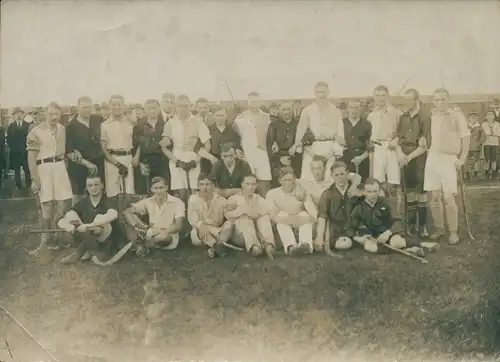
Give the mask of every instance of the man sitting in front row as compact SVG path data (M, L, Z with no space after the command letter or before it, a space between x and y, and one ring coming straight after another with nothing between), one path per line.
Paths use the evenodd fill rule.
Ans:
M113 222L119 217L115 207L111 207L110 200L103 193L104 185L99 176L88 176L86 182L86 190L88 195L75 204L58 222L58 226L63 229L72 234L77 245L77 250L60 261L65 264L73 263L79 260L86 260L90 259L93 253L98 249L99 243L105 243L111 234ZM110 246L110 241L108 241L106 246Z
M364 200L359 202L352 211L346 232L346 236L358 242L364 246L365 251L376 253L380 251L380 245L387 243L394 248L401 249L423 256L423 250L420 246L431 249L432 250L436 248L436 243L419 243L413 242L409 239L404 239L402 236L404 232L404 225L402 220L396 217L391 209L389 201L384 197L380 195L380 186L378 181L370 178L365 181L364 188Z
M313 225L314 219L308 211L312 208L314 211L314 205L309 206L306 191L296 183L295 173L293 167L285 167L279 170L279 181L282 186L269 191L266 198L274 209L272 218L275 223L286 254L290 255L303 254L309 254L313 252ZM296 239L293 229L298 230L298 242Z
M255 194L257 187L257 178L253 175L248 175L243 178L241 191L228 199L225 216L234 226L232 242L238 246L243 247L254 256L259 256L265 253L269 259L273 260L275 251L275 242L271 224L272 206L263 198L259 195Z
M208 246L208 253L211 260L216 256L223 256L226 254L224 244L227 243L232 233L232 224L225 220L224 214L226 203L226 199L214 192L214 183L211 177L203 173L201 173L198 179L198 192L190 196L188 204L187 218L192 228L190 235L191 240L194 245L204 245Z
M126 230L128 239L135 244L137 255L143 256L147 254L150 248L159 248L167 250L172 250L177 247L179 240L179 233L182 228L185 215L185 205L181 200L167 193L168 187L165 179L158 177L154 177L151 182L151 187L152 197L143 199L133 204L123 212L127 225ZM148 218L150 222L145 222L144 217Z

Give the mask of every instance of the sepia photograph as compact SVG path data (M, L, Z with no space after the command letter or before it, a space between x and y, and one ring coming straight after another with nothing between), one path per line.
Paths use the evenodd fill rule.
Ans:
M500 361L500 133L500 0L429 1L348 0L3 0L0 9L0 362L195 362L403 362Z

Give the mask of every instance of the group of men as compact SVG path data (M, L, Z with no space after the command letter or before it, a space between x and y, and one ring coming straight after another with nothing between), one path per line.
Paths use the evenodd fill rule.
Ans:
M47 230L62 229L73 235L77 246L76 251L62 259L65 264L92 258L102 260L101 248L113 263L121 251L113 257L109 253L111 242L124 236L129 241L124 250L132 248L142 257L152 248L175 249L181 240L190 239L194 245L205 245L211 258L225 255L229 249L244 250L256 256L263 254L273 260L279 239L287 255L305 254L323 250L327 255L340 256L331 249L346 250L359 243L369 252L379 252L384 244L421 254L425 248L434 249L436 241L444 236L444 213L447 219L449 244L458 244L457 176L469 158L470 132L466 118L459 109L450 107L448 90L439 88L433 92L434 109L429 115L421 112L418 90L408 89L404 94L406 108L402 112L391 105L388 88L382 85L373 88L374 108L365 119L359 100L348 100L345 114L330 101L328 83L318 82L314 88L316 100L304 109L291 102L284 102L267 113L261 110L262 100L257 92L248 93L248 109L239 111L231 123L226 108L216 107L211 114L209 100L199 99L196 103L196 116L191 111L191 101L184 95L164 94L160 102L151 98L144 103L144 116L136 120L126 115L124 98L116 94L109 99L109 116L92 114L92 100L86 96L78 99L76 112L64 127L61 123L61 108L54 102L45 107L45 121L31 127L26 137L27 162L32 190L40 203L42 227ZM40 247L31 253L35 255L60 247L54 233L42 233ZM429 208L435 231L430 236L427 231L427 212ZM136 194L149 196L138 199ZM403 193L408 203L403 205Z

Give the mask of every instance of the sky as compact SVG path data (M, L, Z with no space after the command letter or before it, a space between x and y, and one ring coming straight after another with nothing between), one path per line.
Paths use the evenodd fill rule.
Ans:
M320 80L329 82L334 97L368 96L376 84L386 84L392 93L397 93L409 77L407 87L415 87L423 94L430 94L434 88L444 85L454 94L500 93L500 1L350 1L195 1L34 1L12 0L2 2L1 13L0 76L0 104L3 108L21 105L44 105L53 100L63 104L74 104L79 96L88 95L96 102L106 101L112 93L123 94L127 102L142 102L149 98L160 98L163 92L186 93L193 99L201 96L214 100L229 100L230 96L222 80L227 81L236 99L244 99L249 91L259 91L265 99L312 97L314 83Z

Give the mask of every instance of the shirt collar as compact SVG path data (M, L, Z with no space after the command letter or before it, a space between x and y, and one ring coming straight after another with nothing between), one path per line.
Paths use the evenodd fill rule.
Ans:
M420 111L420 105L416 105L418 106L414 108L415 109L409 111L408 113L410 117L411 118L415 117Z

